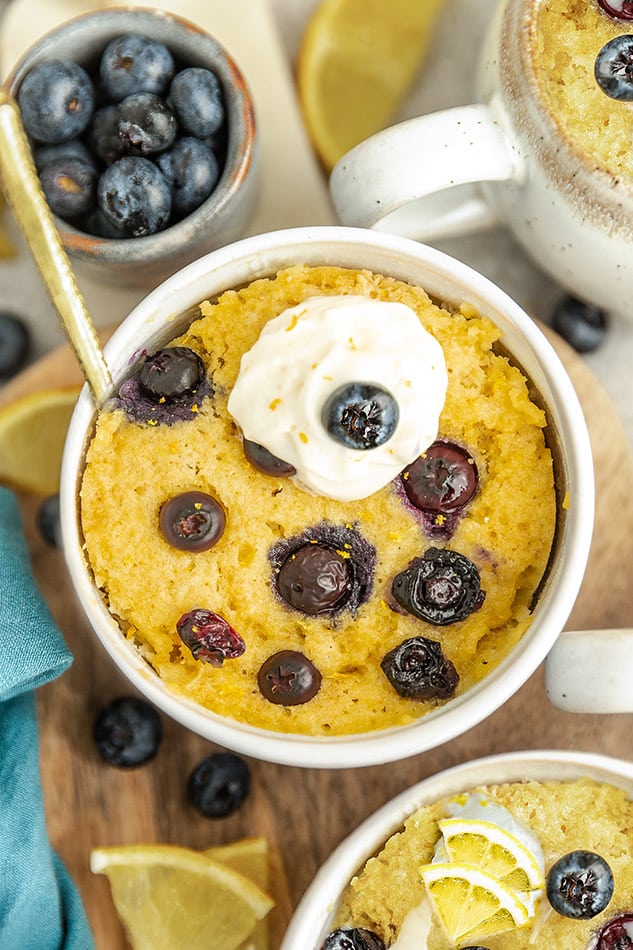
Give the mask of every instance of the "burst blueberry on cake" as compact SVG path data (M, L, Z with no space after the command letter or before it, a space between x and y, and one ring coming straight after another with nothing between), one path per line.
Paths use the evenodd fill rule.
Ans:
M473 950L530 950L535 946L553 950L611 950L633 946L633 804L622 789L588 780L569 782L525 782L483 787L419 808L350 882L343 896L333 927L324 944L324 950L387 950L450 950L455 947Z
M184 334L156 353L146 354L99 416L87 455L81 490L81 518L85 549L96 583L122 630L171 690L225 716L275 731L320 735L359 733L409 723L476 684L510 652L531 624L534 597L546 571L555 528L556 506L552 457L545 438L546 417L522 374L497 347L500 330L465 301L457 310L431 300L423 289L371 272L328 266L293 266L201 305L201 315Z

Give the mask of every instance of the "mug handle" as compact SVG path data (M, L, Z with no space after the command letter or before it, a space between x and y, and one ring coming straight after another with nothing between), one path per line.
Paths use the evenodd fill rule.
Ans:
M490 105L472 104L429 114L407 120L375 134L346 153L333 168L329 184L334 207L342 224L372 228L420 240L452 237L494 226L500 221L487 202L479 186L481 182L521 180L524 174L522 160Z
M555 707L567 712L594 713L633 713L633 629L606 629L602 630L562 632L547 656L545 662L545 689L549 700Z

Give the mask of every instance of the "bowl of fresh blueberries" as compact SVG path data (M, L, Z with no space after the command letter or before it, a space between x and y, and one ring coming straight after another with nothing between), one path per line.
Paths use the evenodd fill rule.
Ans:
M68 256L95 277L134 286L152 286L196 258L245 234L258 194L255 114L248 86L232 57L214 38L183 18L157 10L113 8L73 18L49 33L27 51L5 83L18 105L42 188Z

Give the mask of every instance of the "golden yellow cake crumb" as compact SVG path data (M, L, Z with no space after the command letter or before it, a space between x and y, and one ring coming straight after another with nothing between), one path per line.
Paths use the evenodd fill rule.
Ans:
M459 672L458 694L483 678L518 642L531 622L531 601L546 568L554 532L556 508L551 455L544 439L545 414L530 398L523 374L494 350L499 331L489 319L452 312L433 303L422 289L379 275L335 267L296 266L200 305L203 316L173 343L190 347L200 355L213 382L214 396L200 401L197 412L187 421L153 427L129 421L121 409L101 412L87 458L81 493L81 516L86 550L97 585L124 630L171 689L219 713L272 730L322 735L355 733L408 723L436 706L438 701L415 701L397 696L380 668L383 655L407 638L422 635L438 641ZM464 620L441 628L389 608L391 579L432 544L391 485L360 501L344 502L309 494L288 479L260 474L245 459L240 433L227 410L227 398L236 379L242 354L254 344L267 321L312 296L346 293L407 303L443 347L450 380L438 434L468 448L479 471L479 489L447 546L469 557L478 567L486 596L482 606ZM371 596L356 612L345 610L335 618L306 616L280 603L271 590L270 546L322 522L353 526L378 552ZM219 500L227 516L226 530L213 549L195 554L171 548L157 529L160 506L176 494L193 489L208 492ZM322 673L321 689L310 702L291 707L270 703L259 691L256 674L264 661L281 648L302 651ZM246 641L245 654L216 667L195 660L178 636L175 622L192 608L206 608L222 615Z

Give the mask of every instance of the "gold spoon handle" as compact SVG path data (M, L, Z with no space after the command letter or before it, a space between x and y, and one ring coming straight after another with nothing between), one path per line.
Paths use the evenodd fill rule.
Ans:
M6 198L23 233L84 374L91 388L96 404L100 406L111 389L112 381L95 329L76 281L42 190L16 102L4 91L0 89L0 182Z

